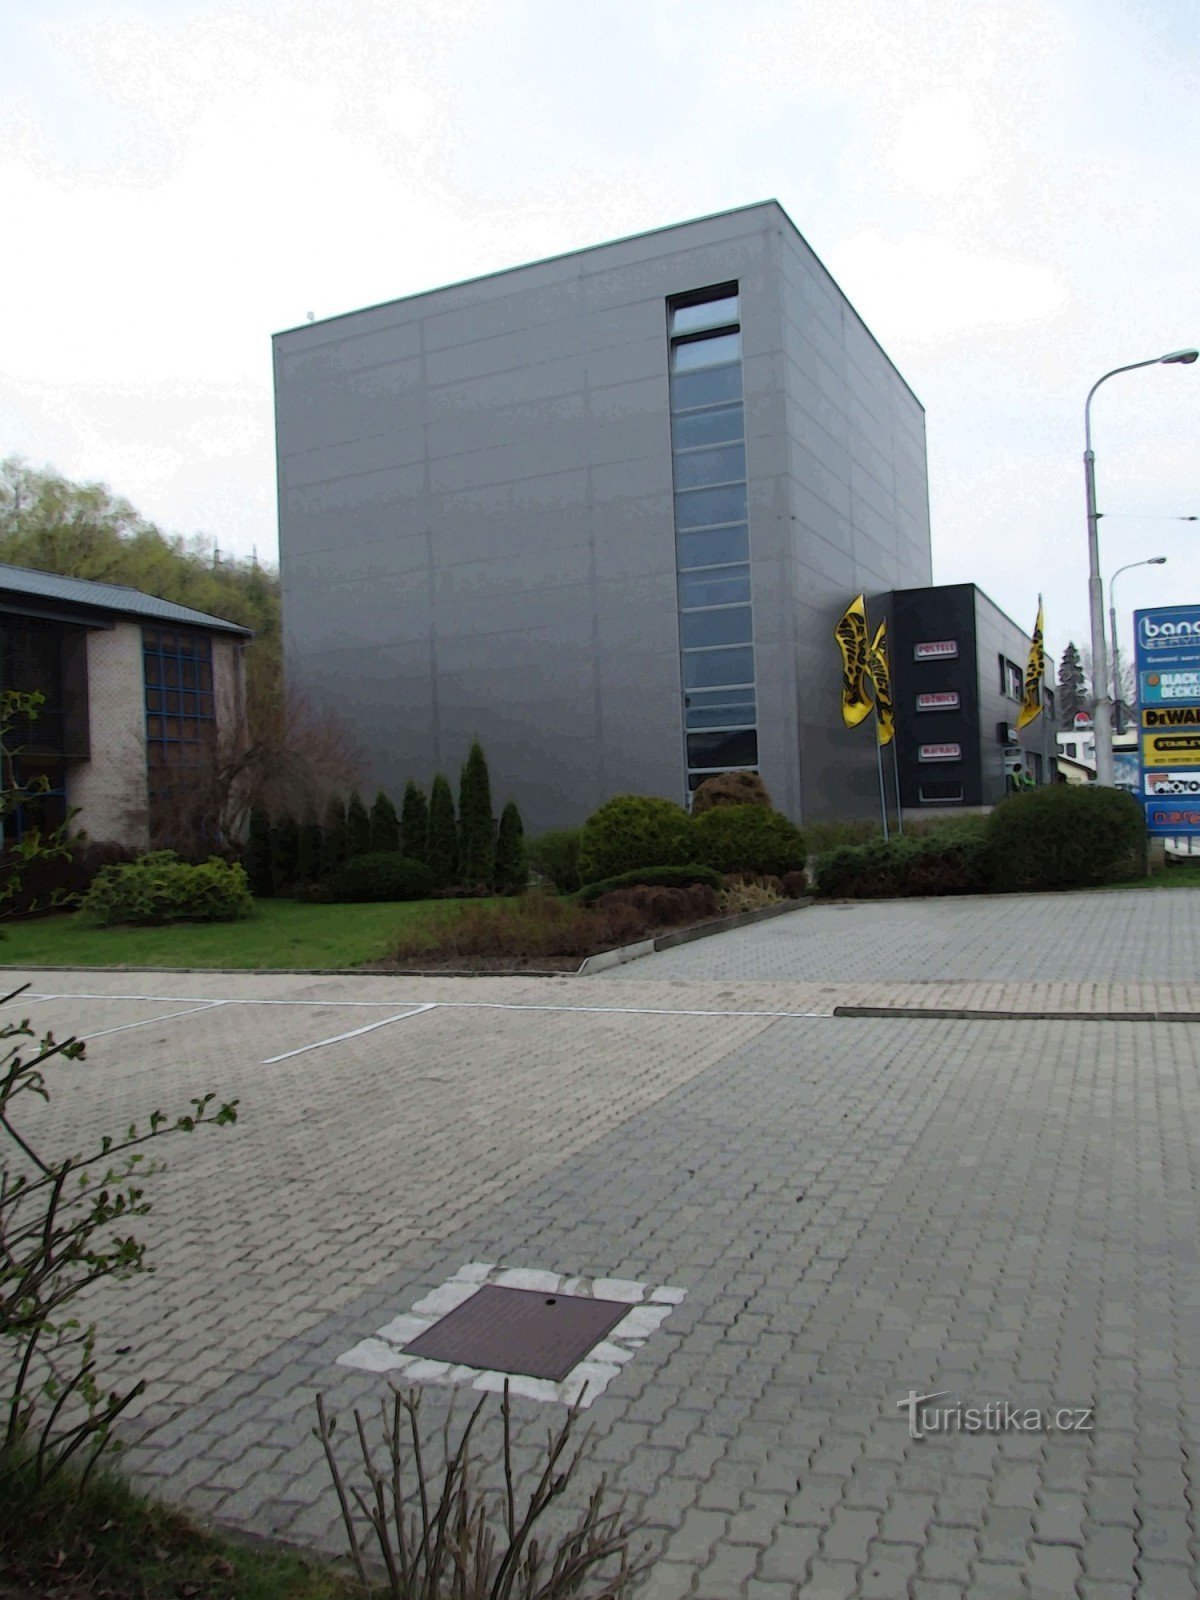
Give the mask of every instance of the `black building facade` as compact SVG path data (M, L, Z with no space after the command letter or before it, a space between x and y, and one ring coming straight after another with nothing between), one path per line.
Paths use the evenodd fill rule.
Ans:
M991 807L1020 780L1048 783L1055 777L1055 711L1052 691L1045 689L1044 714L1018 733L1016 725L1031 638L972 583L895 591L889 599L901 803L906 811L928 812L950 808Z

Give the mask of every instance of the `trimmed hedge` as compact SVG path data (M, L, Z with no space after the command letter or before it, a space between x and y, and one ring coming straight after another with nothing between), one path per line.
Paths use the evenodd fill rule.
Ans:
M321 898L339 902L376 902L417 900L431 897L435 887L433 874L427 865L394 852L378 852L352 857L341 871L322 888Z
M612 797L587 819L581 831L579 862L580 881L589 884L639 869L686 864L694 860L696 849L691 818L681 806L664 798L626 794Z
M815 865L814 892L822 898L877 898L986 892L990 886L989 849L986 839L974 834L948 832L919 838L900 837L884 842L881 838L862 845L841 847L819 857Z
M997 805L988 820L988 839L992 855L993 885L1004 890L1068 889L1144 876L1147 870L1147 840L1143 808L1131 795L1119 790L1093 787L1054 785L1013 795Z
M186 863L170 850L146 854L133 862L104 867L98 872L80 906L80 916L101 926L161 924L176 921L229 921L250 915L254 908L243 866L212 858L201 866Z
M696 817L693 822L698 858L719 873L755 872L779 875L804 868L808 854L803 834L785 815L757 804L718 805Z
M703 864L693 863L678 866L636 869L588 884L576 897L582 904L590 904L605 894L633 887L685 888L695 885L707 886L715 891L722 887L724 880L718 872Z

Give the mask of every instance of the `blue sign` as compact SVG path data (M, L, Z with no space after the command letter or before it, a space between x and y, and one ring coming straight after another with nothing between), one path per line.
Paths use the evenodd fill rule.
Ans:
M1135 661L1139 691L1139 789L1145 806L1148 832L1161 836L1200 836L1200 697L1200 604L1139 611L1134 614Z

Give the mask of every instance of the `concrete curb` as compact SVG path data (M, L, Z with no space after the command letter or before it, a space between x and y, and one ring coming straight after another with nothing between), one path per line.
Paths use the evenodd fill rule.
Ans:
M888 1018L934 1020L1010 1021L1080 1021L1089 1020L1146 1023L1159 1022L1200 1023L1200 1012L1159 1011L975 1009L935 1007L838 1005L833 1008L831 1015L838 1018Z
M583 961L576 975L591 975L635 960L647 955L754 924L787 913L806 908L813 903L813 897L803 897L724 918L690 928L678 930L588 957Z

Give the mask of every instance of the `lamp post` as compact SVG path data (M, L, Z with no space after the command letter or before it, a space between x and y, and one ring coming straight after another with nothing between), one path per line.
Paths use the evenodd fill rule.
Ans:
M1112 705L1108 689L1108 669L1102 581L1100 573L1094 458L1091 441L1090 408L1093 397L1100 386L1110 378L1122 373L1157 364L1190 364L1196 361L1200 351L1188 349L1119 367L1103 375L1090 389L1085 404L1085 450L1084 459L1088 530L1089 570L1089 602L1092 651L1097 782L1098 786L1114 787L1114 765L1112 747Z
M1110 580L1109 587L1110 613L1110 630L1112 645L1112 678L1116 728L1117 735L1122 735L1124 731L1122 715L1119 657L1119 639L1117 627L1117 613L1115 603L1115 581L1123 572L1145 565L1161 565L1167 563L1168 558L1164 556L1127 564L1116 571Z

